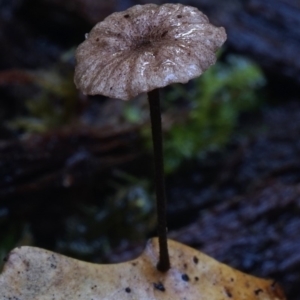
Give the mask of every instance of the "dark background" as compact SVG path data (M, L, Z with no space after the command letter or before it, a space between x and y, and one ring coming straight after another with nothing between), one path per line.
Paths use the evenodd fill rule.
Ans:
M4 257L10 249L18 245L29 244L45 248L83 259L99 262L123 261L139 254L148 237L155 235L153 205L151 153L145 146L142 130L148 126L148 116L137 122L130 122L122 115L127 104L102 97L85 97L73 86L74 50L94 24L113 12L123 10L135 4L144 4L148 1L42 0L0 0L0 255ZM168 213L170 237L190 245L234 267L257 276L274 278L282 284L290 300L299 299L300 235L300 109L299 94L300 72L300 5L298 0L219 0L181 1L197 7L209 16L212 24L226 27L228 38L219 61L224 61L233 54L253 60L261 69L266 82L261 92L261 105L252 111L239 115L237 126L223 147L205 153L204 157L184 160L167 178L169 206ZM136 100L145 114L147 110Z

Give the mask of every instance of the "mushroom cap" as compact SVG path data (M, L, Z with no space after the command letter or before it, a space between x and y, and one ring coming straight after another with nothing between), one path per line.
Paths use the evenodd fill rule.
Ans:
M186 83L191 79L199 76L216 61L215 51L226 41L226 34L223 27L216 27L209 23L208 17L194 7L177 4L164 4L160 6L153 4L147 4L133 6L125 11L113 13L95 26L87 36L86 40L79 46L76 52L75 85L85 94L94 95L99 94L114 98L127 100L136 96L141 93L150 91L154 89L166 86L172 83Z

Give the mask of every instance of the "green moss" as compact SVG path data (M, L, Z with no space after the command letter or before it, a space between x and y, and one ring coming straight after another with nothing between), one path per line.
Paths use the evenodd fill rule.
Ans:
M217 149L223 146L229 139L234 129L237 125L239 116L243 112L255 109L260 105L261 101L258 95L258 90L264 85L265 81L261 71L255 64L243 58L233 56L228 59L227 63L219 63L209 69L200 77L194 80L192 87L188 92L183 86L177 85L174 89L168 96L170 102L174 102L181 98L187 100L190 108L184 121L174 124L166 134L165 143L165 168L167 172L171 172L179 166L183 160L198 157L206 151L212 149Z
M112 192L100 199L101 205L98 206L90 204L79 204L76 208L77 213L69 216L65 220L66 233L62 239L58 241L57 251L83 259L93 259L96 257L108 256L113 248L120 245L120 241L143 241L147 238L147 234L154 230L155 225L154 202L152 197L149 193L149 182L145 180L133 178L132 176L122 173L115 174L122 183L115 182L110 184Z
M185 121L181 123L173 125L171 129L167 132L165 139L165 167L167 172L171 172L179 166L184 159L189 159L197 157L210 149L217 149L225 144L229 139L233 131L237 124L239 115L243 112L259 108L261 101L258 96L258 90L264 85L265 81L261 71L255 64L241 57L231 56L226 63L219 63L208 70L200 77L194 80L192 88L187 92L182 86L176 87L176 98L183 98L189 102L190 109L187 117ZM174 101L174 91L169 101Z
M24 100L27 113L26 115L20 116L9 122L8 126L14 129L21 130L25 132L45 132L50 129L56 128L71 122L76 115L76 110L78 106L78 95L73 80L73 71L68 64L60 60L52 69L43 69L32 72L31 73L33 79L32 83L35 88L30 98Z

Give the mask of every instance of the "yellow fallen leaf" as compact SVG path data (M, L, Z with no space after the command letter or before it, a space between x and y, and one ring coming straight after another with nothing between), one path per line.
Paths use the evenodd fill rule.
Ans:
M219 262L192 248L171 240L168 241L172 268L166 273L158 272L155 266L158 260L158 240L154 238L148 242L145 250L141 256L134 260L123 263L107 265L100 265L88 263L70 258L42 249L24 246L15 249L9 253L0 278L0 300L7 300L109 300L124 300L128 299L147 300L234 300L282 300L286 299L278 284L272 281L261 279L245 274Z

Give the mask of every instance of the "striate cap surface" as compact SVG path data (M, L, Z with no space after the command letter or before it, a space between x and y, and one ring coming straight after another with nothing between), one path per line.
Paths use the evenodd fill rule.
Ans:
M164 4L159 6L155 4L135 5L126 11L113 13L95 26L87 36L85 41L79 46L76 52L75 85L85 94L94 95L98 94L113 98L128 100L142 93L174 83L186 83L191 79L199 76L216 61L215 53L222 45L226 39L225 29L211 24L206 16L196 8L179 4Z

